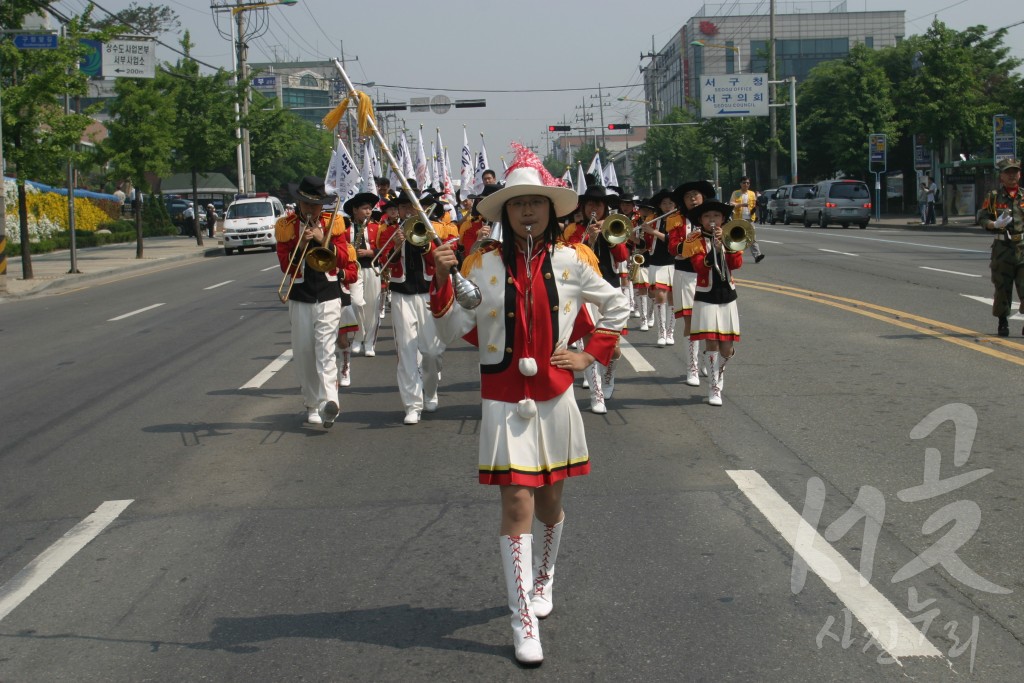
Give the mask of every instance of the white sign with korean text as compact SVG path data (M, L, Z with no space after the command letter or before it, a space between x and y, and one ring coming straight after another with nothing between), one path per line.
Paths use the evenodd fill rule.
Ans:
M155 44L154 40L115 39L104 42L101 49L102 63L102 74L108 78L124 77L137 78L153 78L155 74L156 57L155 52Z
M768 87L768 79L766 74L713 74L702 76L700 81L701 113L702 118L756 116L769 116Z

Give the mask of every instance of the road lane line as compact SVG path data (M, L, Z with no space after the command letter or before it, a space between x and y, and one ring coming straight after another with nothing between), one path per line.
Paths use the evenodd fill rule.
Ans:
M267 381L271 378L291 360L292 356L292 349L288 349L248 382L239 389L258 389Z
M231 283L235 281L233 280L229 280L207 287L205 287L204 290L211 290Z
M844 235L840 233L832 234L820 232L805 232L797 230L773 227L771 228L765 227L762 229L773 230L781 232L798 233L803 232L804 235L810 235L822 237L855 240L880 242L888 244L893 244L959 252L983 254L989 254L989 250L979 250L918 243L906 242L897 240L867 237L851 235Z
M982 344L997 345L1020 353L1024 351L1024 345L1008 339L992 336L902 311L845 297L782 285L761 283L737 278L736 282L755 290L788 296L829 306L857 314L925 335L1019 365L1024 367L1024 358L1010 354ZM905 321L917 321L921 326Z
M278 270L280 266L276 265L275 266L271 266L263 269L262 268L260 272L264 272L272 270Z
M995 301L991 298L989 298L965 294L961 294L961 296L986 304L991 307ZM1013 313L1007 318L1010 320L1024 320L1024 314L1018 313ZM1020 306L1019 302L1011 301L1011 311L1018 310Z
M620 337L620 349L622 357L626 359L636 372L654 372L655 368L629 343L625 337Z
M768 240L760 239L759 238L758 243L777 244L786 244L783 242Z
M131 504L133 500L104 501L91 515L79 523L43 552L0 588L0 621L4 618L44 583L87 544L95 538Z
M819 248L818 250L824 252L843 255L847 256L856 257L859 255L851 253Z
M983 276L976 274L971 274L955 271L941 269L921 266L919 268L937 272L952 274L970 277L974 277L978 278Z
M117 317L109 319L108 321L118 321L135 315L144 312L154 309L160 306L165 305L164 303L158 303L153 305L127 313Z
M777 493L755 470L730 470L726 472L733 480L739 489L833 593L844 603L879 644L894 658L917 657L942 657L941 652L925 638L921 631L872 585Z

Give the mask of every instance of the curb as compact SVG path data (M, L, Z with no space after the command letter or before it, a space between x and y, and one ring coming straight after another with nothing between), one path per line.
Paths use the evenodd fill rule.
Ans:
M81 283L113 278L124 273L142 271L154 268L164 264L196 258L203 258L223 256L223 249L219 247L204 247L203 251L177 255L148 260L144 259L140 263L122 266L114 269L76 275L64 274L48 279L33 280L33 284L25 291L14 293L9 291L0 296L0 302L29 298L47 292L55 291L75 286Z

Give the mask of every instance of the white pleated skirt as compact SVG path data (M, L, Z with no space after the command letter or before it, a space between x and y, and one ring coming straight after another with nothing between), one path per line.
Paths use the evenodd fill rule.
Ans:
M481 433L479 459L479 482L485 484L541 487L571 476L580 476L589 473L590 464L582 417L571 389L548 401L534 402L536 414L531 417L525 416L521 404L482 399Z
M691 321L691 331L690 338L696 340L740 341L740 329L737 302L733 301L727 304L712 304L695 301Z

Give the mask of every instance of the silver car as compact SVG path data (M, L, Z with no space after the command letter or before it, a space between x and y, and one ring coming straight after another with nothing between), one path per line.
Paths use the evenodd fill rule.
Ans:
M862 229L866 228L870 219L872 208L871 194L867 184L858 180L829 180L818 183L814 188L813 197L806 202L802 225L809 228L814 222L823 229L830 224L840 224L844 229L855 223Z
M809 198L814 187L814 184L792 184L782 186L778 191L775 199L769 207L772 225L778 221L787 225L794 221L801 221L804 216L804 205Z

